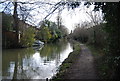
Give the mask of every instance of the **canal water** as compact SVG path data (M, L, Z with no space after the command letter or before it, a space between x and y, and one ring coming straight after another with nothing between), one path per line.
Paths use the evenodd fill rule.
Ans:
M44 79L48 78L49 79L57 73L58 71L59 66L61 65L64 60L68 57L69 53L73 51L72 45L68 42L66 41L62 41L57 43L51 44L47 44L45 45L41 48L36 48L30 47L32 48L16 49L11 49L3 50L2 55L2 79Z

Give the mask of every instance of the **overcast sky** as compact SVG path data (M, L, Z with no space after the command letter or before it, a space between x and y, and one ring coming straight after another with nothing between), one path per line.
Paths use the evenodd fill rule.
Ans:
M67 8L65 8L61 13L62 21L63 25L65 25L69 30L69 32L75 28L75 24L80 23L82 23L86 21L90 22L90 17L88 17L88 15L86 13L87 10L89 12L93 10L94 6L95 5L91 5L90 8L86 8L83 4L85 3L83 1L82 3L79 7L74 9L75 10L69 10L69 12ZM49 12L52 7L52 6L45 5L47 6L43 5L41 6L45 6L40 8L39 8L30 12L31 15L34 15L32 19L37 26L41 20L49 13L46 12ZM34 1L32 2L36 1L49 2L54 3L56 3L61 0L30 0L32 1L28 0L18 0L20 1L24 1L22 2L27 1L29 2ZM51 21L57 22L56 21L58 13L56 13L51 15L48 17ZM0 4L0 13L2 11L4 7L3 8ZM32 5L28 5L25 7L32 7ZM100 12L96 14L101 14L101 12ZM10 8L13 9L13 7ZM13 13L12 11L11 13Z

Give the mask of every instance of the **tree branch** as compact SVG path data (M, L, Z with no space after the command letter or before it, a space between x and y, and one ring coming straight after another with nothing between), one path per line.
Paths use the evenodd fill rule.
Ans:
M11 2L9 2L3 10L2 12L4 12L8 6Z

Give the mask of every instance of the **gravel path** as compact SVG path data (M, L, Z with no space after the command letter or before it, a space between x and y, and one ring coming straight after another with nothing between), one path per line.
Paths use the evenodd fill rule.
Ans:
M63 78L66 79L98 79L94 65L94 59L92 55L90 50L83 44L79 45L81 46L81 51L79 55L78 60L70 67L66 73L65 73Z

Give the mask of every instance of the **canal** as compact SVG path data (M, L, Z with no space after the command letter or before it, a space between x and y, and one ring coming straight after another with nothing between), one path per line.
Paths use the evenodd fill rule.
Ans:
M5 79L44 79L49 78L49 79L57 73L58 71L59 66L61 65L64 60L68 57L69 53L73 51L73 47L72 46L69 42L65 41L60 41L62 42L58 42L53 44L46 44L41 48L37 49L39 48L32 48L34 47L19 49L9 49L3 50L2 55L2 78Z

